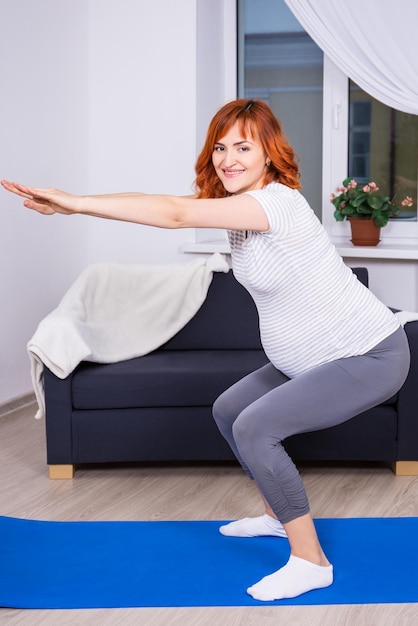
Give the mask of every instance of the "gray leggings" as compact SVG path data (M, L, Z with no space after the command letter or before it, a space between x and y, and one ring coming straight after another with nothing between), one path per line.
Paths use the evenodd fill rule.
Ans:
M284 524L309 512L309 504L299 473L281 443L285 439L294 434L319 430L337 425L370 408L379 404L397 392L405 380L409 369L410 356L408 343L404 330L400 328L364 355L341 359L318 366L290 380L270 363L243 378L222 394L214 403L213 414L220 431L227 441L247 474L256 481L258 487L279 520Z

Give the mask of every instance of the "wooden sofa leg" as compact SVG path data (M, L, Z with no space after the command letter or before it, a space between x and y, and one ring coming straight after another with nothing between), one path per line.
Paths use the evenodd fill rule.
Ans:
M418 476L418 461L397 461L392 464L392 468L396 476Z
M49 465L49 478L53 480L68 480L74 478L75 469L75 465Z

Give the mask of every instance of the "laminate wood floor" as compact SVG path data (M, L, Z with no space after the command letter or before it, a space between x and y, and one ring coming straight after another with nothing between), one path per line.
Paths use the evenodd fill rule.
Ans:
M262 513L254 486L236 464L169 466L158 465L86 466L78 468L73 481L52 481L48 479L45 461L44 422L33 418L34 409L32 405L0 417L0 450L1 470L0 493L0 515L47 520L188 520L230 519ZM363 605L288 607L240 607L90 610L22 610L0 609L0 624L41 626L93 625L98 626L265 626L275 625L340 626L406 626L418 624L418 604L386 604L382 605ZM301 465L301 471L310 498L313 517L418 516L418 477L395 477L388 467L376 465L324 465Z

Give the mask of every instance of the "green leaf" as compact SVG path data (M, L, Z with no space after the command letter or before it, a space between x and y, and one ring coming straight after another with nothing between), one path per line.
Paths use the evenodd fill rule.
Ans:
M385 203L383 198L376 196L372 195L368 197L368 204L374 209L378 209L382 208Z
M380 227L382 227L386 226L388 221L388 217L387 216L383 214L380 214L376 216L374 220L376 225Z
M363 204L357 208L357 213L360 215L371 215L372 211L372 210L367 204Z
M356 208L360 206L366 201L367 197L365 193L359 193L358 196L350 201L350 202L354 208L355 206Z

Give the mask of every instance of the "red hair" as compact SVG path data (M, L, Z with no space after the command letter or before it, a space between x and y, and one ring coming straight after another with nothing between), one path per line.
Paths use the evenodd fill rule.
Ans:
M297 156L285 137L280 123L267 104L259 100L238 99L223 106L215 115L210 123L203 148L197 160L195 168L196 173L195 186L198 198L219 198L228 195L216 173L211 160L215 145L238 121L240 127L240 131L245 139L249 136L259 139L267 156L271 161L264 178L264 185L274 182L280 182L294 189L301 188Z

